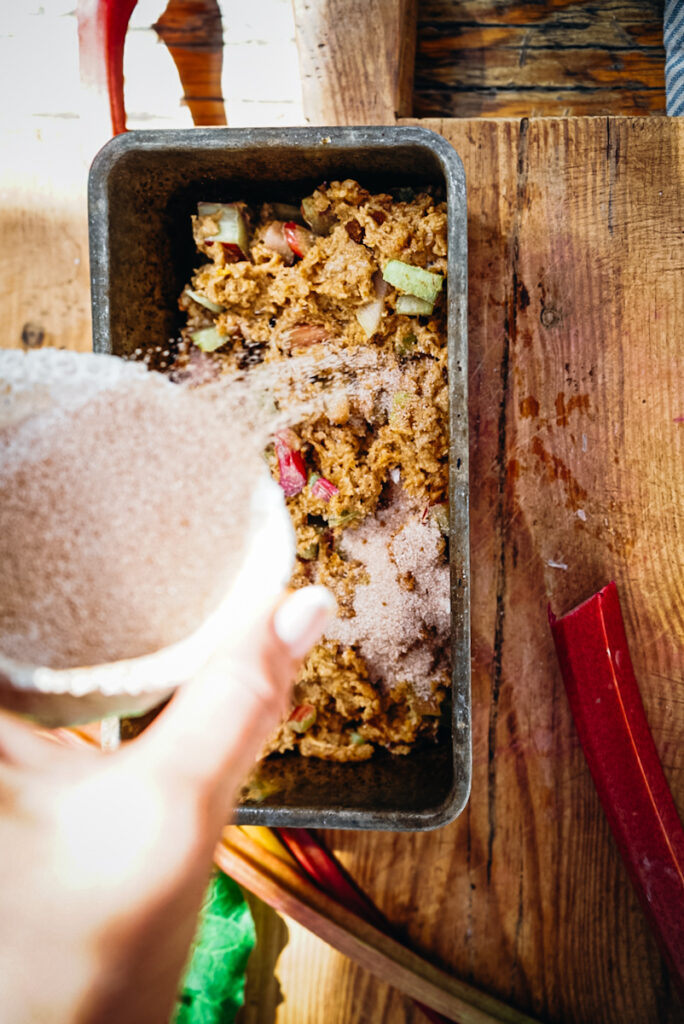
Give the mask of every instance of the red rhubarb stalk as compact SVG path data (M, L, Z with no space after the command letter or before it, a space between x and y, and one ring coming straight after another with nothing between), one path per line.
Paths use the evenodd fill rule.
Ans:
M127 27L138 0L78 0L77 9L80 71L83 84L108 95L113 135L126 131L126 118L124 98L123 54Z
M294 708L289 717L288 722L294 731L300 734L306 732L315 723L317 715L315 706L308 704L302 704Z
M684 996L684 831L671 795L645 715L628 648L616 585L610 583L586 602L558 619L549 611L551 628L574 720L597 791L633 885L673 973L673 979Z
M345 907L386 933L391 934L391 929L386 919L365 894L359 890L347 876L336 860L315 837L312 833L305 829L276 828L275 831L305 873L317 883L319 887ZM415 1000L415 1004L433 1024L447 1024L447 1018L431 1008Z
M228 262L232 263L245 261L246 257L240 247L234 243L226 243L224 242L219 244L221 244L225 255Z
M325 891L345 906L383 930L387 930L387 921L374 905L348 878L338 863L307 829L277 828L277 833L292 855L309 876Z

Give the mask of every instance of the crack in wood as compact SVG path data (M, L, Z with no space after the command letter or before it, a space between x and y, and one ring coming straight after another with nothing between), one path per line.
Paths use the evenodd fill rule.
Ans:
M492 695L488 734L488 829L486 871L487 883L491 880L494 841L496 832L496 768L495 764L499 702L503 677L503 643L504 637L507 563L506 546L508 503L506 483L507 479L507 420L511 348L515 346L520 289L519 274L519 242L520 220L527 185L528 117L520 120L517 150L517 175L516 206L512 225L509 256L512 275L504 324L502 356L500 366L501 396L499 411L497 456L498 482L496 512L496 521L498 525L499 545L493 660L492 667Z
M614 138L611 128L611 117L606 118L606 158L608 165L609 184L608 193L608 227L609 233L612 237L614 229L613 208L614 188L616 181L620 156L620 138L618 133Z

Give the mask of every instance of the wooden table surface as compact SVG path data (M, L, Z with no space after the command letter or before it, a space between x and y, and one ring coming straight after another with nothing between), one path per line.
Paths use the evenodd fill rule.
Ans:
M452 142L464 161L468 185L474 766L472 796L462 816L447 828L427 834L327 833L325 839L409 942L436 962L545 1021L584 1024L673 1024L683 1017L608 830L573 728L546 624L547 605L564 612L613 577L619 585L635 667L660 756L680 811L684 811L684 346L684 124L663 118L427 121ZM93 146L69 120L52 125L10 124L11 153L0 178L0 301L3 312L2 345L42 342L85 349L89 330L84 171ZM405 999L292 923L255 905L260 944L251 971L243 1024L396 1024L424 1019Z

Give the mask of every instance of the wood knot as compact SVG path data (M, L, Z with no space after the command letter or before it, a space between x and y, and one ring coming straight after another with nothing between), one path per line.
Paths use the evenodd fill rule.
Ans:
M550 328L561 322L561 313L552 307L543 307L540 314L540 321L543 327Z
M43 327L34 323L28 322L24 324L21 333L21 343L24 349L33 349L42 347L45 340L45 331Z

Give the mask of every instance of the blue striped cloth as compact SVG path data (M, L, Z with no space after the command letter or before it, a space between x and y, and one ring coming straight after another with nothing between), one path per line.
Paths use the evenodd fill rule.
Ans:
M664 14L664 43L666 54L665 76L667 103L667 114L671 116L684 116L684 0L666 0Z

